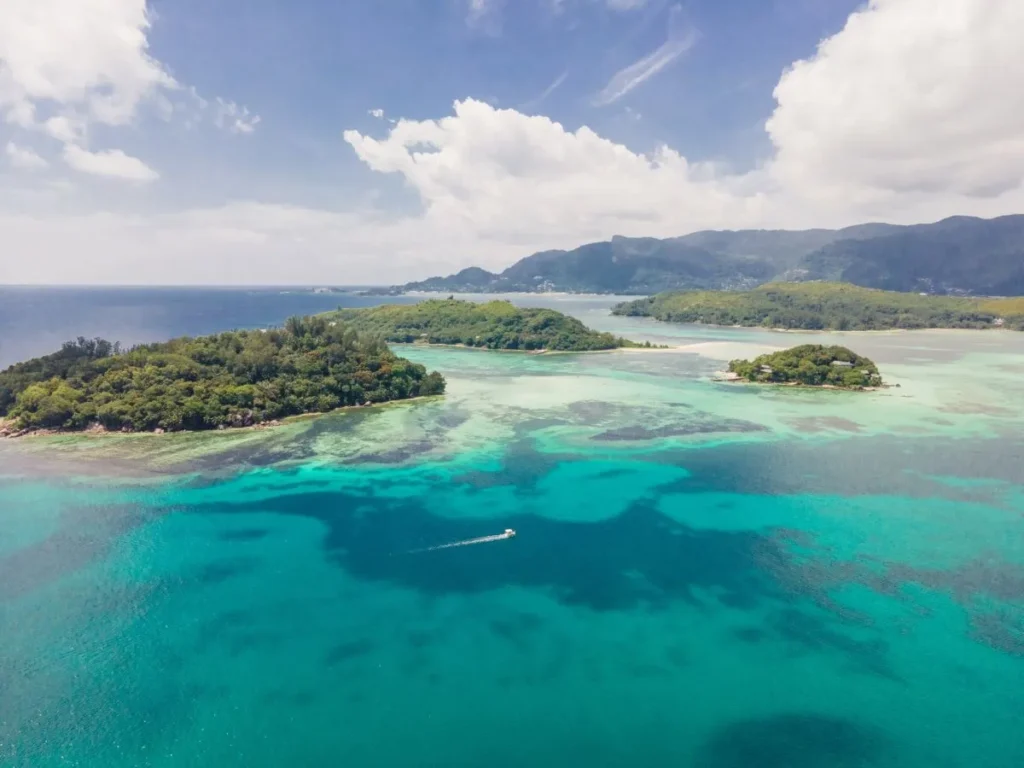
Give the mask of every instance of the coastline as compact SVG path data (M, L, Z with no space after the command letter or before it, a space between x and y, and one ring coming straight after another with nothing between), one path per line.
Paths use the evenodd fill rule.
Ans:
M420 348L440 348L470 350L481 352L491 352L539 356L569 354L583 354L608 353L630 349L650 349L645 347L614 347L606 349L588 350L560 350L538 349L533 350L521 349L495 349L483 346L475 346L463 344L441 344L425 342L387 342L390 346Z
M772 327L757 325L729 325L695 322L680 322L665 320L649 315L618 315L613 312L611 315L616 317L639 318L653 321L671 327L683 327L690 326L702 328L756 331L769 333L792 334L883 335L888 334L892 335L919 332L969 333L986 332L1014 332L1013 328L1001 327L960 328L940 327L865 329L852 329L844 330L829 328L815 329Z
M750 381L730 372L718 372L710 379L713 383L736 384L769 387L781 387L811 390L826 390L846 392L877 392L892 388L898 388L900 384L884 384L872 387L843 387L831 384L810 385L794 381L786 382Z
M5 430L14 429L14 420L0 418L0 439L17 440L28 438L56 437L119 438L146 436L158 437L169 435L234 434L249 431L269 430L302 421L345 412L362 411L415 402L443 398L444 395L422 395L414 397L360 405L344 406L326 412L308 412L242 426L233 426L223 425L213 429L199 430L181 430L169 431L160 429L145 431L111 431L96 423L80 430L73 430L49 428L27 429L5 434Z

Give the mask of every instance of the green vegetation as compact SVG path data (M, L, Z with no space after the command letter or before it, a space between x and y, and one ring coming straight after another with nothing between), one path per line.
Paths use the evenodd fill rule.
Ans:
M984 328L1003 327L1024 331L1024 299L987 299L932 296L870 289L842 283L810 282L806 283L771 283L746 292L695 291L662 293L651 297L617 305L612 312L619 315L648 316L671 322L815 330L865 330L943 328Z
M343 321L359 331L381 336L390 342L459 345L501 350L595 351L639 345L611 335L590 330L579 321L554 310L535 308L517 308L507 301L493 301L481 304L453 299L440 299L405 305L385 305L362 309L341 309L323 316Z
M773 281L829 280L888 290L960 295L1024 295L1024 214L987 220L968 217L954 217L930 224L903 226L876 223L831 230L780 231L773 230L705 231L668 239L624 237L584 245L569 251L545 251L529 255L497 274L476 267L448 276L393 287L389 292L417 291L498 293L560 291L648 295L656 292L686 290L745 290Z
M97 424L111 430L133 431L210 429L225 426L246 426L286 416L444 393L444 378L393 354L380 338L358 333L354 328L319 317L289 319L283 329L264 331L236 331L198 338L183 338L122 351L117 345L98 339L65 343L59 352L12 366L0 374L0 418L7 417L20 429L55 428L74 430Z
M790 349L759 356L752 361L736 360L730 362L728 371L747 381L764 383L797 384L808 386L828 386L840 388L855 389L881 385L882 381L876 365L870 360L840 346L802 345Z

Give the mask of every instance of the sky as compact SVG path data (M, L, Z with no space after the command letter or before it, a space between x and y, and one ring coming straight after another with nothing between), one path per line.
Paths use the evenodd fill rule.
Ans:
M836 227L869 221L916 223L957 215L996 216L1024 210L1024 3L1015 0L366 0L1 0L0 16L0 284L344 285L401 283L474 265L498 270L537 250L568 248L618 235L669 237L705 229Z

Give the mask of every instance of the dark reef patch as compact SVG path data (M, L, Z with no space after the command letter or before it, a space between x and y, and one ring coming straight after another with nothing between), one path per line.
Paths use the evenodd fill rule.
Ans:
M719 531L690 528L664 516L649 502L637 502L619 516L597 522L575 523L521 514L499 522L437 516L416 499L394 499L319 492L235 504L217 503L195 507L194 512L267 512L313 517L327 525L326 550L346 571L360 578L399 584L428 594L475 593L515 585L548 590L563 602L599 610L623 610L645 605L663 607L678 599L701 603L695 592L713 591L737 606L754 606L764 598L779 595L774 582L760 573L756 554L773 543L762 534L748 531ZM494 527L513 527L520 533L515 540L416 554L404 554L422 547L494 533ZM374 506L371 514L357 512L369 503ZM677 535L665 536L666 529L677 530Z
M752 644L760 643L769 637L768 633L763 629L756 627L742 627L734 630L732 634L738 640L745 643Z
M206 564L196 569L192 575L192 580L202 585L215 585L246 574L254 572L257 568L259 561L253 558L241 557L224 559Z
M701 434L736 433L753 433L769 431L767 427L756 423L733 419L713 419L709 418L652 428L636 425L612 428L597 434L592 439L598 441L643 441L676 437L683 437Z
M702 768L865 768L877 764L890 750L890 741L875 728L847 719L812 713L793 713L729 723L716 731L706 743L696 764Z
M363 453L344 462L351 465L374 464L402 464L417 456L427 453L435 447L435 443L430 440L418 440L392 449L375 453Z
M202 650L217 642L225 641L233 634L247 630L257 617L249 611L239 610L229 610L218 614L215 618L204 623L201 627L197 636L196 643L197 648Z
M1017 611L1017 617L1012 616L1006 611L993 612L977 611L971 615L972 637L976 640L996 650L1024 659L1024 611Z
M225 530L219 531L217 535L220 540L226 542L242 542L257 541L265 538L270 535L271 531L266 529L251 528L243 529Z
M854 671L875 675L896 682L904 682L894 671L888 659L888 644L881 640L860 640L832 627L827 623L804 612L788 608L771 615L769 621L773 630L784 640L810 651L835 651L844 655Z
M801 432L809 434L834 431L853 433L861 432L863 427L859 424L846 418L826 416L816 416L814 417L801 417L786 419L785 423Z
M526 649L528 642L543 625L543 621L540 617L530 613L520 613L505 619L498 619L492 620L487 624L493 633L521 649Z
M762 495L899 496L924 499L941 498L987 504L992 502L992 488L957 486L935 480L936 476L1002 482L1024 486L1024 464L1018 457L1024 455L1024 441L1019 434L1004 440L961 439L954 442L895 436L853 436L829 441L781 441L765 443L725 444L698 450L664 452L656 459L687 468L690 475L656 489L663 493L717 492Z
M324 660L326 665L331 666L335 666L372 653L377 648L377 644L370 640L365 638L360 638L339 643L329 650Z
M537 453L531 440L524 437L511 443L507 448L498 471L469 471L453 477L453 482L466 485L473 489L487 489L497 487L513 486L518 494L529 495L537 493L537 484L553 470L561 461L561 457Z

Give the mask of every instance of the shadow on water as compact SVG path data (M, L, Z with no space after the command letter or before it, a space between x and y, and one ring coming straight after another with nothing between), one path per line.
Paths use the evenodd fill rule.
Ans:
M875 765L890 752L890 743L884 734L870 726L850 720L817 714L793 713L729 723L716 731L706 743L696 764L704 768L820 768L864 768Z
M236 503L218 502L191 508L196 513L272 513L315 518L326 526L324 547L329 557L351 575L364 580L388 582L432 596L477 593L509 587L544 590L563 603L601 611L626 611L641 608L663 609L680 600L705 610L714 600L737 610L769 609L778 619L762 629L801 652L835 652L847 662L850 671L897 680L888 662L886 644L853 638L841 617L790 605L779 614L777 604L801 595L773 572L789 559L787 539L771 531L733 531L690 528L661 513L651 501L638 501L616 517L594 522L570 522L523 514L496 521L439 516L418 500L375 497L348 493L318 491ZM511 540L425 552L410 551L494 533L505 527L515 528L519 536ZM527 628L498 624L493 631L519 642Z
M699 530L682 525L659 513L651 503L638 502L620 516L598 522L578 523L521 515L495 522L439 517L414 500L375 499L373 514L360 514L368 499L345 494L312 493L239 504L213 504L194 508L200 512L271 512L319 518L328 528L324 547L346 571L360 578L396 583L428 594L473 593L511 586L550 589L561 601L603 611L632 609L642 605L663 605L677 598L700 604L699 592L712 591L736 607L754 607L763 597L775 596L775 587L757 570L756 555L762 548L773 546L771 540L755 532ZM495 526L516 528L518 538L484 545L410 554L410 550L490 534Z

